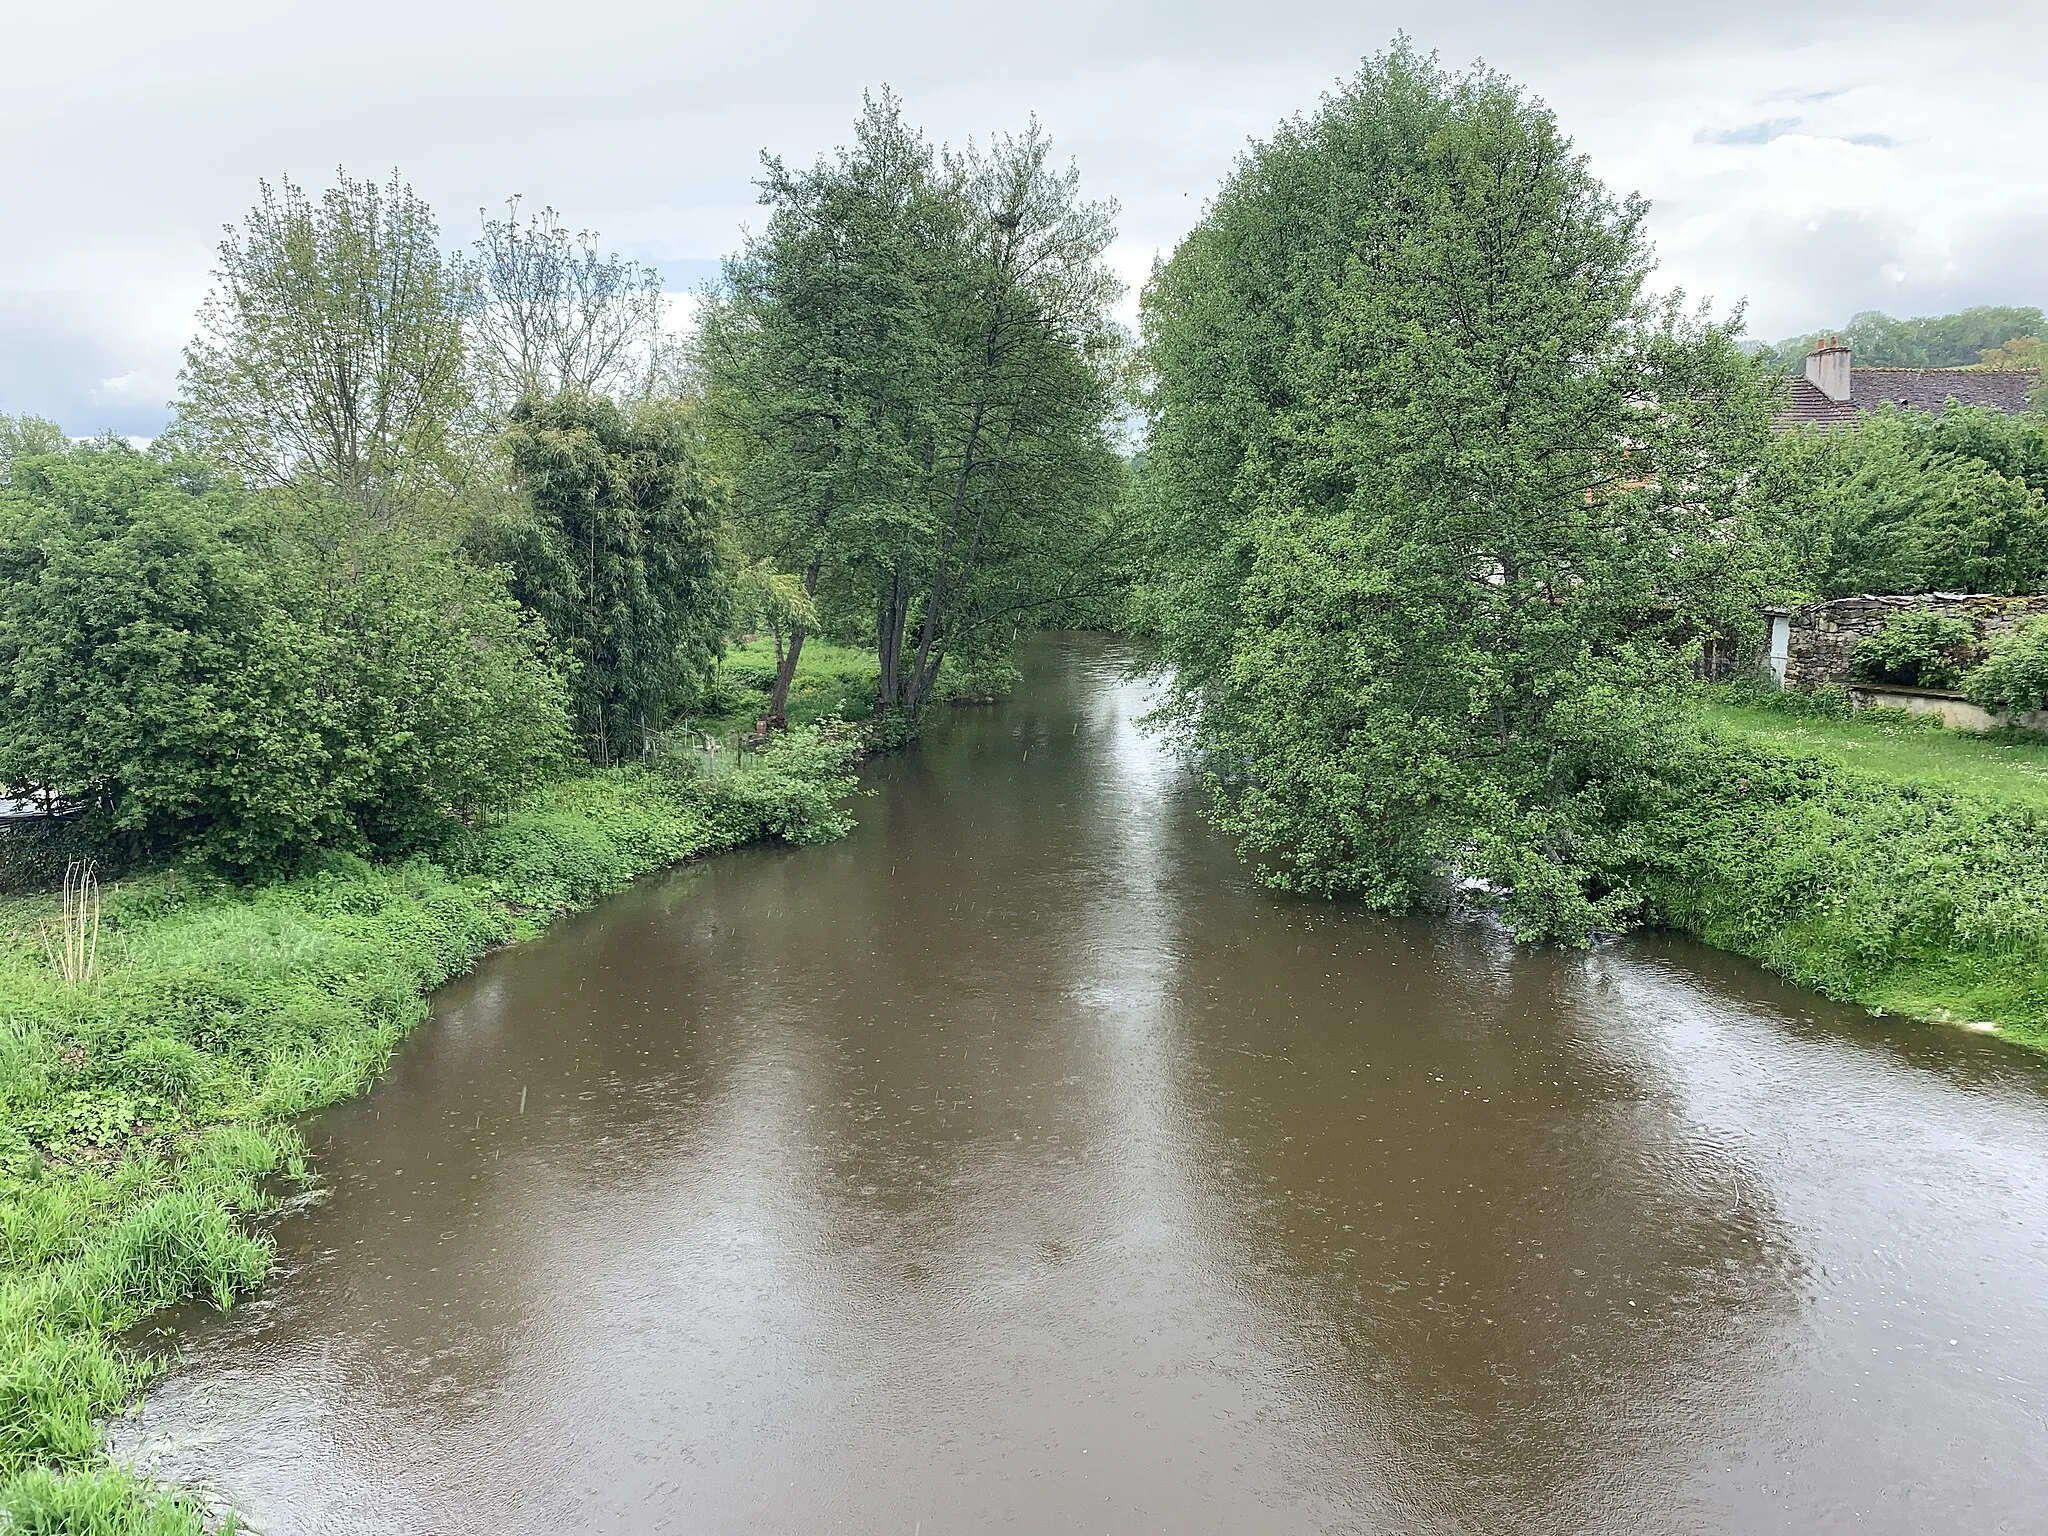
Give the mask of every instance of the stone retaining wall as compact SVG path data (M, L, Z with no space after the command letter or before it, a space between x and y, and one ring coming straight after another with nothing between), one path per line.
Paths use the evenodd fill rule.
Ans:
M1845 687L1851 682L1854 648L1859 641L1876 636L1894 613L1919 611L1969 620L1982 643L2013 630L2030 618L2048 614L2048 595L2020 597L1937 593L1911 596L1863 596L1807 605L1791 613L1784 682L1798 688Z

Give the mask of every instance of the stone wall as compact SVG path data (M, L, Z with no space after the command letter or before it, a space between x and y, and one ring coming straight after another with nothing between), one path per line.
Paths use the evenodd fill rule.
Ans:
M1798 688L1843 687L1851 682L1854 648L1859 641L1876 636L1894 613L1919 611L1969 620L1982 643L2011 631L2028 619L2048 614L2048 595L2016 597L1937 593L1912 596L1863 596L1807 605L1791 613L1785 682Z

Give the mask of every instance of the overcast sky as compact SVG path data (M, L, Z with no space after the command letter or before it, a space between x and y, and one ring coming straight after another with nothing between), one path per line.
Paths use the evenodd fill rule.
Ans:
M474 237L478 208L519 192L692 289L756 216L751 185L762 149L803 160L844 138L865 87L889 82L932 137L953 140L1041 117L1094 192L1123 207L1117 261L1134 283L1184 233L1246 142L1315 100L1402 29L1455 65L1483 58L1548 100L1609 185L1649 196L1663 284L1749 306L1752 333L1769 339L1842 321L1860 308L1921 315L1988 301L2048 305L2048 3L1728 0L1481 4L1261 3L820 4L812 0L619 0L605 6L388 0L312 8L241 0L108 0L90 10L0 0L9 58L0 104L0 410L52 415L71 433L158 431L222 228L248 208L263 176L323 186L336 166L379 178L395 164L436 207L451 246Z

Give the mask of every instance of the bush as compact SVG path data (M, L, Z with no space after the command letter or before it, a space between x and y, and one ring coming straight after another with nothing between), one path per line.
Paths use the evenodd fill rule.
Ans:
M1952 689L1961 679L1975 645L1975 631L1968 621L1915 610L1893 614L1878 635L1859 642L1854 650L1853 675L1859 681L1929 689Z
M1995 713L2038 711L2048 706L2048 618L2035 618L2009 634L1993 642L1986 662L1967 677L1966 692L1972 702Z
M0 498L0 783L45 789L92 806L84 834L130 857L197 852L238 874L286 871L319 848L386 854L429 845L461 821L501 807L548 772L567 741L565 688L540 657L541 631L521 615L498 576L468 566L396 529L370 529L345 510L287 510L250 497L198 465L160 462L115 443L17 461Z
M1949 1013L2008 1024L2020 1038L2048 1044L2048 820L2029 805L1861 772L1823 756L1772 752L1708 728L1666 769L1661 790L1640 816L1632 855L1612 877L1642 893L1660 919L1717 946L1757 958L1776 971L1830 996L1928 1016Z

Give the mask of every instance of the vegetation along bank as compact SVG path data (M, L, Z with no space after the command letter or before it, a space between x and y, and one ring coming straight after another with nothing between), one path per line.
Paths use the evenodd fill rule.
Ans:
M166 434L145 450L0 416L0 810L48 813L0 837L0 937L0 1510L25 1530L193 1530L195 1508L105 1463L95 1421L128 1401L147 1369L114 1343L122 1328L187 1295L228 1300L261 1278L268 1250L247 1222L275 1178L304 1172L290 1117L363 1088L442 979L649 868L753 839L835 836L851 747L904 743L936 704L1000 695L1022 629L1063 623L1124 631L1173 679L1159 717L1206 776L1215 821L1274 886L1406 912L1476 889L1519 939L1579 944L1650 923L1679 927L1839 998L2048 1043L2042 747L2007 738L1966 743L1843 702L1699 681L1707 641L1753 655L1764 608L1871 590L2036 594L2048 587L2048 423L2035 411L1881 409L1857 424L1779 431L1786 379L1709 310L1654 292L1643 202L1606 189L1539 101L1483 68L1459 75L1401 42L1248 154L1144 292L1137 350L1114 320L1113 220L1036 127L950 151L926 141L887 93L867 101L848 146L805 167L764 163L761 219L681 338L664 330L659 276L515 205L459 254L403 181L269 188L224 244ZM1982 709L2016 715L2048 705L2048 627L2017 628L1980 657L1953 620L1917 616L1869 640L1869 676L1963 687ZM2038 310L1864 326L1874 353L2038 370Z
M1744 664L1760 650L1762 609L1849 591L2033 593L2048 587L2048 422L2034 411L1880 409L1855 425L1783 431L1784 376L1706 309L1653 291L1642 201L1605 188L1541 103L1485 68L1459 74L1399 43L1321 104L1254 146L1144 292L1149 438L1134 470L1132 514L1145 550L1129 611L1173 671L1162 718L1206 772L1217 821L1272 885L1406 912L1476 892L1519 938L1579 944L1644 925L1668 924L1748 955L1830 995L1921 1017L1982 1022L2042 1044L2048 919L2035 749L1955 743L1982 771L1954 775L1868 748L1907 725L1834 720L1802 742L1739 725L1755 715L1698 681L1706 641L1727 636ZM2014 309L1883 328L1876 341L2029 368L2039 311ZM1962 684L1987 709L2037 709L2048 670L2048 634L2036 628L2003 639ZM1959 639L1919 627L1874 643L1868 664L1884 668ZM1847 713L1837 694L1779 707Z

